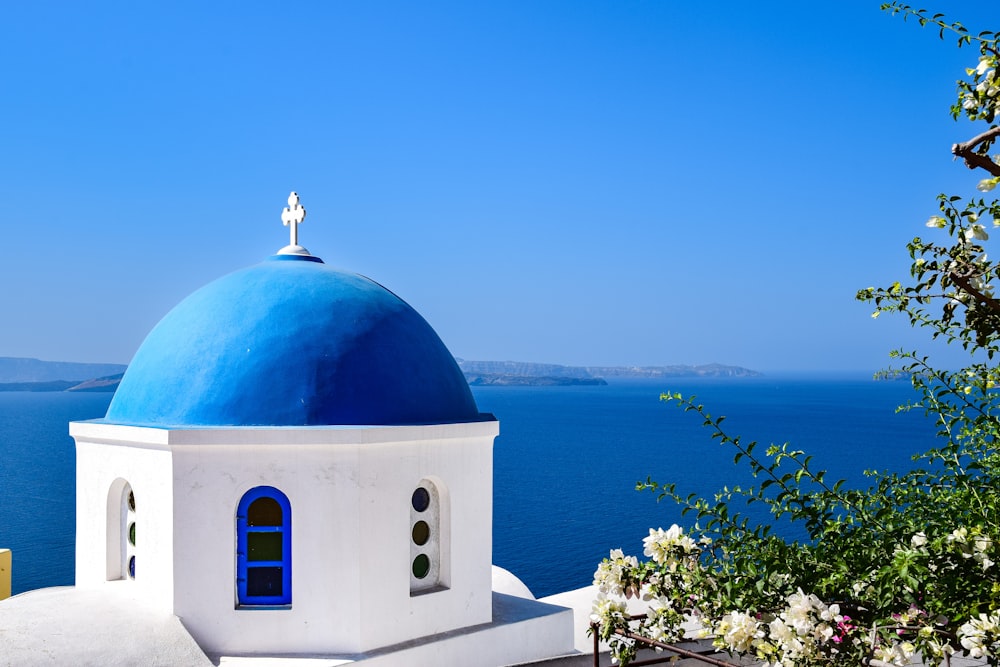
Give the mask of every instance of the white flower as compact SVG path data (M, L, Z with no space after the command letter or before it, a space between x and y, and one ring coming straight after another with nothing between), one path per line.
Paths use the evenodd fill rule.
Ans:
M793 629L780 618L776 618L770 622L768 627L771 639L776 643L777 647L783 658L788 658L792 660L796 657L800 656L806 651L806 645ZM782 664L780 661L775 664Z
M978 64L976 70L977 75L982 76L985 72L991 68L992 63L992 59L988 56L981 56Z
M978 103L975 97L971 95L966 95L962 104L963 108L969 111L975 110L978 106Z
M813 624L812 613L819 610L822 604L816 596L811 594L807 595L800 589L787 598L788 608L779 615L787 623L800 635L810 634Z
M963 243L970 244L977 240L988 240L988 234L983 226L979 224L972 224L970 227L962 231L960 235L961 240Z
M874 592L874 588L870 582L858 581L853 583L851 587L854 594L860 597L873 594Z
M668 598L664 596L650 599L649 604L649 611L654 614L663 610L673 610L673 602Z
M925 224L928 228L944 228L947 222L945 218L938 216L931 216Z
M987 570L996 563L990 558L986 552L990 550L993 545L992 541L988 536L977 534L972 539L974 553L973 554L974 559L982 566L983 571Z
M911 544L914 548L918 548L925 545L927 542L927 537L923 532L919 532L911 537Z
M764 632L760 624L752 614L741 612L734 612L724 616L716 628L716 633L724 644L725 648L737 653L745 653L751 651L758 640L764 638Z
M616 601L608 598L601 592L594 601L590 618L592 622L600 623L609 618L623 617L626 612L626 605L622 602Z
M977 185L977 189L982 192L987 192L993 190L997 185L1000 181L1000 177L994 177L981 180Z
M828 641L833 637L834 631L830 625L826 623L821 623L815 626L813 635L818 641L823 642Z
M638 560L633 556L626 557L621 549L610 550L609 557L602 561L595 572L593 584L598 587L601 594L625 595L625 591L623 586L622 575L626 568L638 568Z
M909 664L916 648L909 642L902 642L904 643L893 644L889 646L881 646L876 649L875 654L876 658L885 662L902 667Z
M978 618L972 619L960 627L957 634L963 647L971 658L977 659L982 658L988 658L994 655L993 649L1000 632L1000 617L995 613L988 616L982 612Z
M681 556L696 552L699 548L693 539L683 534L683 530L675 523L666 532L661 528L655 530L650 529L648 537L644 538L644 555L651 558L656 564L667 565L671 571L675 570Z
M796 640L793 630L779 617L772 620L769 625L769 632L771 638L781 644L786 644Z

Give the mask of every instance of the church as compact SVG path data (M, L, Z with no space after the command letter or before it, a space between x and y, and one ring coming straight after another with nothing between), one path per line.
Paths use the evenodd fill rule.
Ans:
M76 586L28 592L0 604L5 656L13 664L316 665L510 665L576 653L580 631L571 608L536 600L514 576L492 565L493 444L500 427L494 415L480 413L458 364L429 324L405 302L372 279L332 268L297 242L305 211L294 192L282 214L291 242L263 262L220 278L191 294L161 320L138 349L103 419L69 424L76 446Z

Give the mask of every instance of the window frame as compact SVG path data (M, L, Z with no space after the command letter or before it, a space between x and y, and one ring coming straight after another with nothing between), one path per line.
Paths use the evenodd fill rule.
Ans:
M290 608L292 603L292 546L291 542L292 528L292 516L290 503L286 495L277 488L269 486L258 486L247 491L242 497L238 505L236 515L236 608ZM248 535L254 533L282 533L282 556L280 560L268 561L249 561L248 556ZM249 595L247 591L248 570L265 567L281 567L282 595ZM282 512L281 526L248 526L247 514L251 505L262 498L268 498L277 502Z
M410 565L409 580L411 597L447 590L446 578L447 574L441 553L446 549L445 523L442 519L443 491L443 484L435 478L427 477L420 480L411 493L409 505L410 509L409 535L410 549ZM417 509L414 503L415 494L422 489L427 493L427 505L422 509ZM422 521L427 527L427 534L423 542L418 543L415 538L415 526ZM427 560L427 573L422 578L416 575L416 560L422 557Z

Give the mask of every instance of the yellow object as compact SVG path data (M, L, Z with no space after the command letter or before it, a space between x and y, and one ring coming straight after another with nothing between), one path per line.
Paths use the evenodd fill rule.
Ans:
M11 597L12 552L8 549L0 549L0 600Z

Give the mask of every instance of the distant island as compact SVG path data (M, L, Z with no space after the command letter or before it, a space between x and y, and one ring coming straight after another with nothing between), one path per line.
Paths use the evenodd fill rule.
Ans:
M123 364L66 362L60 361L44 361L32 358L8 357L0 357L0 383L64 381L71 381L74 385L87 380L124 373L127 366Z
M124 364L87 363L52 361L45 361L32 358L0 357L0 391L23 391L46 392L58 391L91 392L95 391L110 392L115 390L126 368Z
M551 376L526 376L499 374L466 374L466 378L470 386L565 386L588 385L608 385L607 381L602 378L586 378Z
M455 358L470 385L475 386L487 385L532 386L599 385L607 384L607 379L652 379L678 377L758 377L762 373L740 367L717 364L653 366L588 366L582 367L511 361L473 361Z
M582 367L511 361L473 361L455 358L470 386L551 386L606 385L608 379L652 379L674 377L758 377L759 372L740 367L717 364L653 366L590 366ZM115 392L126 369L126 365L44 361L32 358L0 357L0 391L69 392Z

